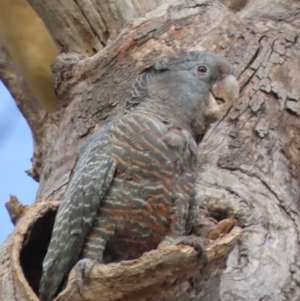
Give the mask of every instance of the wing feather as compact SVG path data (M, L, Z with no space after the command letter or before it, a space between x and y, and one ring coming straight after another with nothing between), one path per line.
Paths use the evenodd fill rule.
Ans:
M49 247L43 263L43 273L40 286L40 300L45 301L52 300L62 283L78 260L83 245L88 232L91 228L102 199L110 185L115 172L116 164L114 160L111 156L111 147L109 139L111 125L108 124L93 134L82 149L71 173L70 180L57 214Z

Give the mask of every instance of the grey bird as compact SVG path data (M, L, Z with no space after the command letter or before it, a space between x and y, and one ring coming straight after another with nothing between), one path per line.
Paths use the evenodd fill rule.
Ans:
M49 247L43 263L43 272L40 285L39 296L42 301L50 301L62 289L70 271L74 266L80 275L87 275L81 271L89 270L92 263L106 263L137 258L145 252L172 244L187 244L198 248L189 235L195 221L198 207L193 196L197 168L197 139L204 134L210 124L223 117L238 97L239 93L239 86L229 62L222 56L207 52L188 52L175 56L167 57L158 61L144 71L135 81L126 101L123 115L99 129L89 138L80 152L70 176L70 179L57 214ZM79 279L78 283L81 287L83 279ZM201 252L201 244L197 250Z

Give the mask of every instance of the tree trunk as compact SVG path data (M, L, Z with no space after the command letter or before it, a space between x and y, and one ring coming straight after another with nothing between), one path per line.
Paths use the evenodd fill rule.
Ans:
M176 247L152 251L133 261L93 267L91 281L84 287L83 296L78 295L72 270L67 288L58 296L58 300L102 300L216 300L279 301L300 299L299 217L300 123L300 50L299 33L300 3L295 0L278 1L260 0L245 1L239 0L222 1L227 7L217 1L208 0L174 1L53 1L27 0L41 17L60 50L52 66L56 93L62 104L59 112L45 115L41 110L31 109L32 98L17 93L23 83L21 79L9 82L7 73L16 74L8 57L1 61L0 74L11 91L31 126L35 139L33 166L30 174L40 182L36 203L22 211L23 215L14 219L17 223L16 229L0 247L0 300L38 300L35 295L40 277L42 260L49 241L56 209L66 187L71 169L82 145L92 133L121 112L126 92L139 72L159 58L170 54L203 49L225 55L234 66L241 88L240 100L222 121L212 125L199 146L199 171L197 181L198 200L209 216L219 221L233 217L238 225L228 234L206 245L207 263L188 247ZM0 58L5 56L0 48Z

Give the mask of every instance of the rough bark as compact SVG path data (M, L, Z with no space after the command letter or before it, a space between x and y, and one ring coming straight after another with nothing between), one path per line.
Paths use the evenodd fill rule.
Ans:
M176 2L173 0L154 0L150 1L146 0L138 1L134 0L122 1L124 0L110 1L103 0L95 1L91 0L85 1L81 0L73 1L69 0L61 1L52 1L51 3L45 0L41 1L37 0L27 0L30 4L42 18L52 35L58 45L67 52L75 52L84 56L89 56L98 52L115 39L126 23L131 21L155 9L162 4Z
M197 299L208 300L218 300L219 296L219 280L225 264L227 256L240 232L241 228L234 228L229 234L204 248L207 253L207 258L199 258L199 254L190 247L184 246L169 247L161 250L156 250L146 253L138 259L130 261L124 261L118 264L98 265L92 269L89 283L86 284L81 296L78 292L75 279L75 273L73 270L70 274L68 285L64 291L54 301L67 301L96 300L95 296L101 295L101 300L106 301L111 301L123 299L133 301L166 300L191 300L191 296L198 297ZM191 281L197 282L197 286ZM195 280L195 275L199 275Z
M181 246L171 247L146 253L138 259L129 261L123 261L117 264L101 265L94 266L85 285L81 296L76 285L75 270L71 271L67 288L54 300L58 301L69 300L97 300L100 293L102 301L116 301L122 298L126 300L165 300L177 296L186 301L191 293L196 296L202 292L210 300L217 300L219 293L220 277L224 268L228 254L232 249L241 232L240 227L234 227L232 231L226 235L228 229L218 231L225 235L214 241L210 240L204 240L205 256L201 256L190 247ZM25 214L17 214L19 221L14 232L12 243L6 246L10 250L0 249L3 269L0 273L0 300L23 300L38 301L36 294L41 276L41 266L49 241L55 215L59 202L55 201L37 202L27 209ZM20 203L13 198L9 203L15 203L19 207ZM10 213L15 213L14 207L10 206ZM199 229L204 229L200 225L204 219L199 220ZM219 229L217 224L212 230ZM207 275L211 275L208 280Z
M210 288L217 287L220 280L220 299L224 301L231 300L263 301L300 300L299 217L299 136L300 54L299 29L300 5L298 1L251 1L236 14L218 2L194 0L164 5L133 21L123 28L125 22L118 24L110 42L98 47L102 40L88 27L92 34L87 35L83 29L90 15L81 13L82 22L62 16L73 14L67 6L56 6L60 13L54 12L45 2L40 13L52 35L64 52L60 53L53 65L56 92L64 104L54 120L47 120L42 141L36 142L42 154L32 168L40 180L37 199L48 200L60 200L68 180L70 170L81 146L89 135L121 111L125 94L138 72L162 56L187 50L204 49L222 54L228 58L235 67L242 90L240 100L224 119L211 127L199 147L198 199L202 206L218 221L232 216L243 230L227 262L227 267L222 277L206 285ZM36 300L25 290L19 290L20 281L16 282L14 270L22 274L18 255L26 243L19 243L17 252L11 254L20 233L20 228L28 217L20 219L16 229L0 248L1 267L0 271L0 292L4 291L11 300ZM190 300L219 300L217 295L210 299L204 290L203 295L189 291ZM105 267L97 266L93 271L98 274ZM185 282L181 279L178 284L181 293ZM51 232L51 221L46 222L46 217L42 225L48 225ZM40 216L55 210L48 207ZM74 42L69 31L74 30ZM33 6L39 1L30 0ZM71 272L69 286L73 283ZM209 269L206 274L213 278ZM145 256L156 255L154 251ZM181 297L178 290L176 296ZM186 248L186 252L193 252Z

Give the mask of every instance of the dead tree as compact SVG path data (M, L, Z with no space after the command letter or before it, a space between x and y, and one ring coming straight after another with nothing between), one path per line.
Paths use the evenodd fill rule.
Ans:
M0 300L37 301L36 293L41 273L41 265L49 241L55 214L68 180L70 171L81 147L91 133L115 117L122 109L125 94L138 73L160 57L189 50L209 50L225 55L235 67L241 88L241 98L224 119L211 127L199 146L198 198L204 211L199 216L199 234L211 230L215 221L235 219L237 225L226 235L206 244L207 262L198 257L193 248L181 246L152 251L135 260L113 264L95 266L81 297L74 283L74 271L70 273L68 286L55 300L216 300L279 301L300 299L299 215L300 123L300 50L299 33L300 3L296 0L275 1L267 0L228 0L219 2L211 0L162 1L70 1L28 0L44 22L59 49L59 53L52 66L55 88L61 107L56 113L48 114L39 108L4 49L0 50L0 76L13 95L17 104L31 127L35 144L32 169L27 172L40 183L37 196L32 206L24 207L13 197L7 206L16 228L0 247Z

